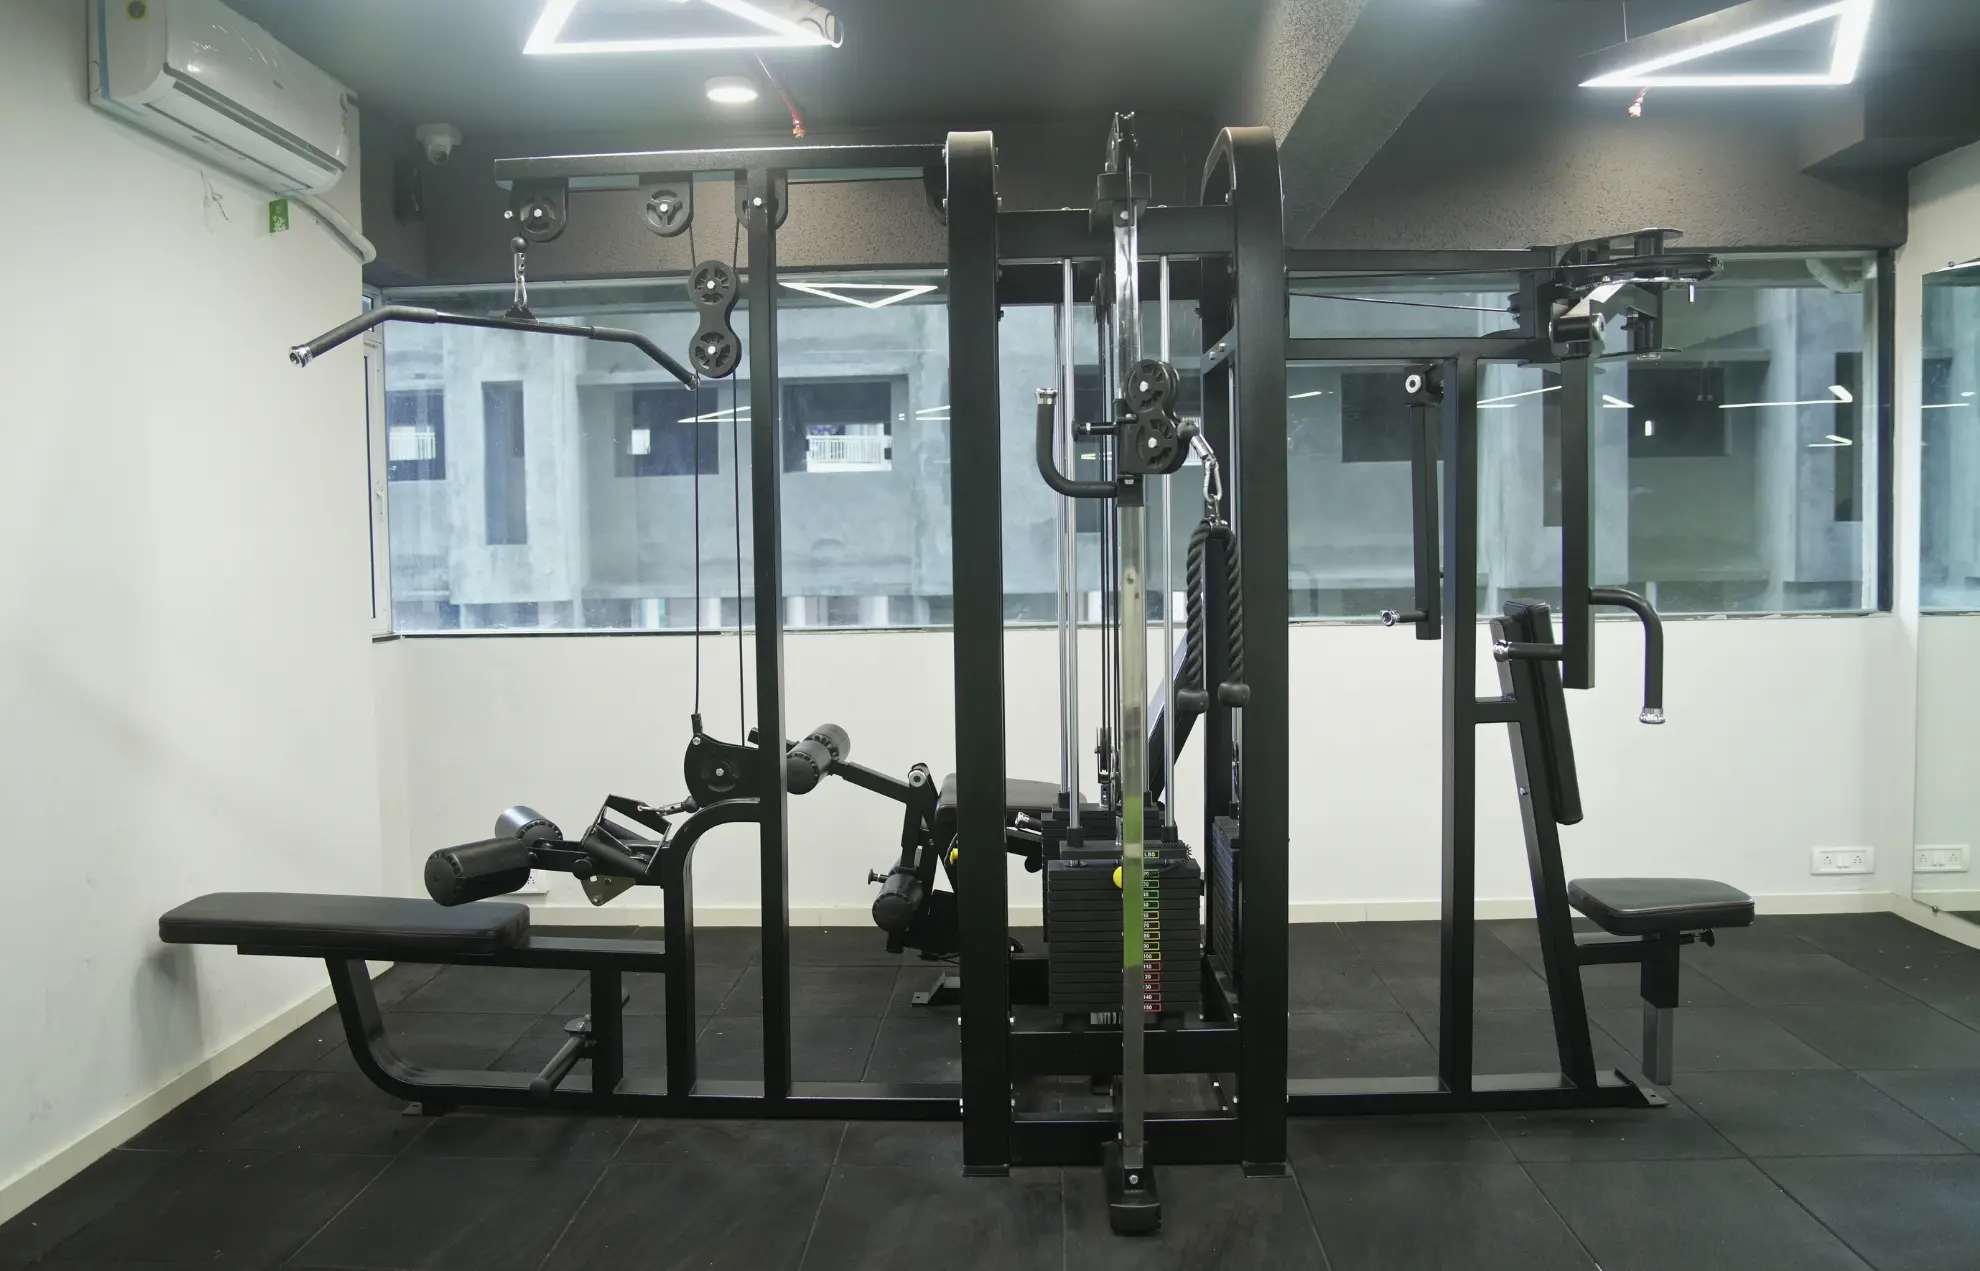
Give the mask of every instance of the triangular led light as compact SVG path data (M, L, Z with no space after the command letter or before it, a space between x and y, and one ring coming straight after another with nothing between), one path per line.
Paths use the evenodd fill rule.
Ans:
M642 38L564 39L564 32L583 0L548 0L522 51L528 55L634 53L731 49L759 49L833 46L834 42L817 28L767 11L748 0L669 0L677 9L692 4L703 5L740 19L746 26L732 34Z
M1826 3L1811 3L1807 0L1748 0L1744 3L1620 44L1593 57L1601 71L1582 82L1584 88L1777 87L1850 84L1858 72L1874 0L1830 0ZM1828 68L1792 73L1714 73L1682 68L1734 49L1760 44L1823 22L1834 22Z
M866 309L879 309L915 297L937 290L934 284L902 284L846 282L812 283L783 280L782 285L798 291Z

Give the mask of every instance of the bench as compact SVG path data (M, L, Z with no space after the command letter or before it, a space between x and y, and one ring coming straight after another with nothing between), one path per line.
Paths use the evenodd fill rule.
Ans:
M1636 962L1640 966L1644 1075L1659 1086L1671 1083L1674 1054L1674 1012L1679 1000L1679 950L1691 942L1713 943L1716 929L1749 926L1755 917L1752 896L1720 881L1688 878L1594 878L1565 880L1556 825L1579 824L1583 813L1559 661L1543 657L1501 661L1501 683L1520 707L1515 730L1515 759L1523 795L1533 801L1528 823L1536 902L1551 992L1558 972L1574 971L1573 1009L1586 1018L1579 988L1579 966ZM1496 638L1537 649L1555 646L1550 607L1537 601L1511 601L1494 624ZM1575 936L1569 907L1591 920L1601 932Z
M629 972L668 973L669 1081L693 1089L695 1016L692 991L674 992L674 983L693 984L693 967L670 971L667 942L540 934L531 930L529 909L522 904L481 901L448 908L428 900L387 897L242 892L209 894L180 906L159 918L159 939L171 944L232 945L245 955L317 958L326 961L349 1047L358 1067L377 1085L433 1114L461 1105L587 1107L605 1104L626 1085L623 1062L623 975ZM566 1026L570 1036L556 1056L537 1073L425 1069L398 1056L387 1036L366 963L372 961L581 970L590 976L590 1013ZM687 1051L676 1072L676 1028L686 1028ZM583 1059L591 1064L589 1077L572 1075Z

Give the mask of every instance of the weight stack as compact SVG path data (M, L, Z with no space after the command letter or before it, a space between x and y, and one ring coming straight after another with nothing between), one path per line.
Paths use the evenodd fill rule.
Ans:
M1122 999L1122 895L1113 878L1120 862L1118 855L1097 854L1046 862L1049 1006L1068 1015L1120 1011ZM1186 846L1175 842L1151 853L1146 867L1150 905L1144 925L1144 999L1150 1015L1200 1010L1203 939L1201 920L1202 872Z
M1214 964L1230 977L1233 985L1241 988L1241 906L1239 898L1239 826L1233 818L1221 817L1213 820L1209 856L1210 897L1209 910L1211 956Z

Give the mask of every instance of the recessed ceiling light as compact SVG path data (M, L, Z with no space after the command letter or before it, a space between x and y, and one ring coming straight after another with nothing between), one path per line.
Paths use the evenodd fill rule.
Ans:
M708 100L722 104L741 104L755 101L759 94L754 82L744 76L718 76L707 81L705 90Z
M867 309L877 309L935 291L937 287L932 284L900 284L841 282L812 283L781 280L783 286L808 294ZM872 293L892 293L879 296Z
M1829 390L1832 396L1820 399L1789 401L1768 401L1720 404L1721 410L1826 406L1854 403L1854 396L1842 385L1831 385Z
M562 34L583 0L548 0L523 48L526 55L635 53L702 50L816 47L836 47L838 43L817 26L798 22L764 10L748 0L673 0L675 4L701 3L739 19L752 28L729 35L713 35L616 39L565 40Z
M1744 3L1621 45L1601 59L1612 64L1618 56L1632 59L1583 81L1582 87L1648 88L1653 87L1775 87L1850 84L1858 72L1874 0L1837 0L1799 8L1783 0L1748 0ZM1830 63L1826 70L1800 73L1681 73L1672 69L1741 47L1751 45L1828 20L1835 21ZM1630 49L1650 55L1631 57Z
M1478 403L1480 409L1512 409L1511 403L1516 400L1559 391L1561 386L1553 385L1539 389L1525 391L1483 400Z

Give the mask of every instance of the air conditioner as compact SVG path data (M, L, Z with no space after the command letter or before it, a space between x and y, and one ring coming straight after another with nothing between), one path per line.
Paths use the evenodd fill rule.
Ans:
M352 98L348 90L255 25L214 0L89 0L90 100L199 157L212 162L277 195L311 195L329 191L347 170L354 155L347 118Z

